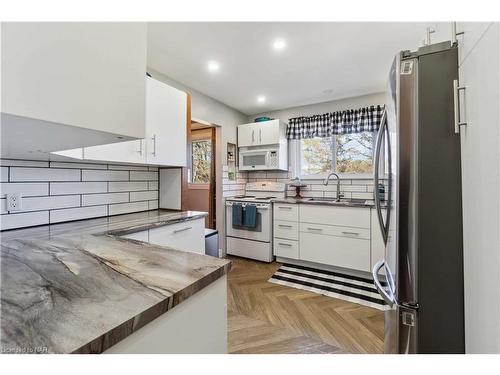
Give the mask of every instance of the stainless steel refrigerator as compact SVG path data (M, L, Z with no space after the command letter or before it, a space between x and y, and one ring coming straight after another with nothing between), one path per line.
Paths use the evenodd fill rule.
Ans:
M376 192L375 196L377 213L383 237L386 244L385 257L374 266L373 275L377 289L389 307L385 314L385 353L464 353L463 262L460 139L454 114L454 82L458 77L457 47L448 42L422 47L417 52L403 51L395 57L389 74L388 97L376 144L375 161L375 186L382 182L387 185L386 208Z

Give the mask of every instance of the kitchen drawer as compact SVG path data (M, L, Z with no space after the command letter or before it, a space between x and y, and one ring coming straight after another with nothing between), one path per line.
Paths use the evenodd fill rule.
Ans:
M299 246L297 241L293 241L279 238L274 238L274 242L273 251L275 256L284 257L294 259L299 259Z
M138 241L149 242L149 232L148 230L144 230L146 231L142 231L133 233L127 235L121 236L123 238L136 240Z
M292 240L298 240L298 232L299 224L296 222L286 221L274 220L274 237Z
M193 220L152 229L149 230L149 242L156 245L165 246L180 250L205 254L204 219L197 219Z
M355 238L370 240L370 229L351 227L326 225L306 223L300 222L300 232L304 232L308 233L319 234L334 236Z
M299 213L299 205L294 204L290 204L274 203L274 219L276 220L293 221L298 221Z
M300 232L299 250L300 258L302 260L362 271L370 272L370 240L345 237L340 237Z
M343 226L370 229L370 208L352 207L337 207L329 206L307 205L305 204L300 206L300 220L301 222Z

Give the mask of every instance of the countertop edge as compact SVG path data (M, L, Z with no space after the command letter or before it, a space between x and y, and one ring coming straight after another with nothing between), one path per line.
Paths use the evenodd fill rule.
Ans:
M157 318L166 313L193 295L211 284L223 276L228 274L231 268L231 261L227 260L228 262L201 278L170 296L166 298L126 321L107 332L71 352L71 354L97 354L102 353Z
M338 207L361 208L375 208L375 204L369 203L351 203L353 204L345 203L340 203L332 201L311 201L309 197L303 198L299 198L289 197L282 199L273 199L272 202L273 204L277 203L278 204L298 204L313 205L329 207ZM383 204L382 207L385 208L385 204ZM368 199L365 201L369 201Z
M207 217L209 213L203 212L204 213L199 213L188 216L168 219L154 223L148 223L132 226L126 227L122 229L117 229L103 232L102 234L105 234L113 236L122 236L152 229L158 228L183 222L196 220Z

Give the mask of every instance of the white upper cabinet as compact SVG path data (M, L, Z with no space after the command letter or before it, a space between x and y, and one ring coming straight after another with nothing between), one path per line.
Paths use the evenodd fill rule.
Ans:
M248 147L252 146L257 145L256 141L255 134L257 128L256 124L251 123L253 124L249 124L239 125L237 130L238 134L237 139L238 147Z
M145 137L145 92L144 75L146 68L146 49L147 39L145 23L98 22L72 23L51 22L37 23L1 23L1 65L2 119L8 121L11 117L31 119L62 125L121 135L125 137L140 138ZM89 144L99 144L94 138ZM105 137L100 137L107 143L111 141Z
M282 123L278 119L263 122L244 124L238 126L238 147L246 147L277 144L282 143L285 139L286 125Z
M143 139L96 146L87 147L79 154L73 150L67 150L56 154L64 156L82 155L83 159L90 160L172 166L187 166L187 94L150 77L146 77L146 135Z
M150 77L146 78L146 137L145 141L146 145L146 157L147 163L153 164L173 166L187 166L187 94Z
M144 140L140 138L140 140L129 141L99 146L85 147L83 150L83 158L89 160L97 160L115 162L134 163L138 163L142 164L146 163L146 154Z

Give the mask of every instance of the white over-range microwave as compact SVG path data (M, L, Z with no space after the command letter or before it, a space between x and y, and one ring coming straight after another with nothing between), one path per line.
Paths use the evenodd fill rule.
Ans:
M239 149L239 170L245 171L270 170L288 170L288 157L286 147L284 149L278 145L274 147L268 147L264 148L254 147L243 147Z

